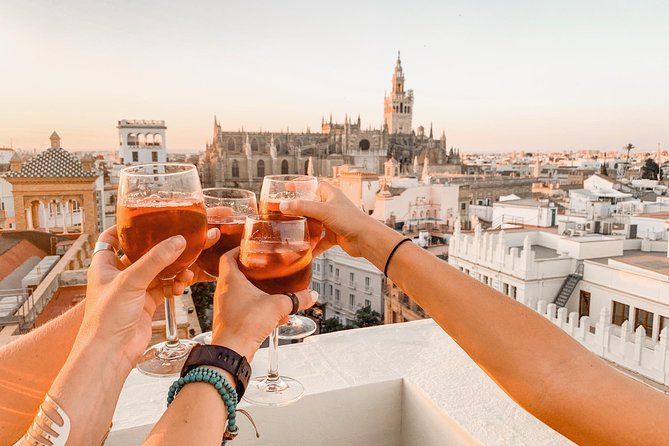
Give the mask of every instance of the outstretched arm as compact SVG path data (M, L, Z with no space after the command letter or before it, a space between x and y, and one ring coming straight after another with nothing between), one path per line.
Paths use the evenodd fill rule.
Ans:
M575 442L583 444L663 444L669 436L669 398L617 371L536 312L464 274L412 243L404 243L397 250L389 265L388 276L426 311L511 398L539 419ZM367 216L352 205L339 190L328 184L321 184L321 195L324 203L302 201L285 203L284 212L321 219L328 233L321 243L324 250L331 244L338 243L351 255L363 255L382 271L392 249L403 237L393 230ZM626 408L624 417L619 413L622 407Z
M21 336L10 344L0 348L0 438L9 439L17 439L27 430L54 379L66 360L78 331L83 317L85 304L81 302L67 312L27 335Z

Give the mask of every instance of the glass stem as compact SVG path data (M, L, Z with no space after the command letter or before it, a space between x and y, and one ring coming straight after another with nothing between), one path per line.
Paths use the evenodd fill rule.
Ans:
M168 348L174 348L178 347L180 343L178 338L175 303L174 296L170 293L165 293L165 298L164 303L165 307L166 337L167 341L165 347Z
M278 381L280 376L278 370L278 344L279 346L278 328L275 328L271 333L269 337L269 364L267 376L267 381Z

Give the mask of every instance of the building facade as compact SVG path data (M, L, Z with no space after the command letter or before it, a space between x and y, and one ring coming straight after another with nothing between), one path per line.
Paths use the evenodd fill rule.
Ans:
M345 117L343 123L334 122L331 115L329 119L322 118L320 131L289 132L289 130L277 132L257 131L224 131L219 121L214 117L212 141L207 143L201 165L203 185L211 187L239 187L258 191L265 175L276 174L304 174L309 172L317 176L331 176L334 167L349 165L379 175L383 174L384 164L389 157L397 160L403 172L410 173L414 163L422 164L426 158L436 170L440 166L447 166L452 171L460 173L461 169L459 153L447 150L445 133L438 139L434 137L432 127L427 135L423 126L419 126L415 132L412 128L413 102L413 91L405 91L403 67L398 56L393 74L391 95L384 98L384 122L381 128L363 127L360 118Z
M18 159L11 163L10 172L6 173L5 180L11 184L14 202L16 229L21 230L41 229L50 232L75 232L88 233L94 241L103 228L101 205L104 201L102 178L100 172L95 169L93 157L85 157L81 160L61 147L60 138L55 131L50 138L51 144L50 148L24 163Z
M119 160L121 165L156 163L162 163L167 161L165 134L166 127L164 120L119 120L117 127L119 131Z
M384 277L382 272L364 258L354 258L345 253L340 247L336 246L322 254L313 261L312 289L319 293L321 302L325 304L325 319L336 317L343 325L353 325L355 318L355 313L363 307L368 307L382 315L384 311L383 295L384 291Z

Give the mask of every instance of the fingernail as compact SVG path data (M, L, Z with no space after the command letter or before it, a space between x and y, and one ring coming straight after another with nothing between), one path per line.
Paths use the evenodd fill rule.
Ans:
M318 301L319 295L316 291L311 290L310 293L312 300L313 303L316 303Z
M215 238L217 234L217 230L216 228L212 228L207 231L207 239L211 240Z
M282 212L288 211L290 206L290 202L288 201L281 201L279 207Z
M170 248L175 250L179 250L185 247L186 243L186 241L184 237L180 235L179 235L172 237L169 242L169 246Z

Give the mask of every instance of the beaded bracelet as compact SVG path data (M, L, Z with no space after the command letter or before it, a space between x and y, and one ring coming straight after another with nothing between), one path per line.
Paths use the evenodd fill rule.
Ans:
M202 382L212 384L220 394L226 406L228 414L228 421L221 444L225 445L228 440L233 440L238 434L239 430L236 424L236 415L238 399L236 390L220 373L215 370L205 367L197 367L175 381L170 387L168 392L167 403L168 407L185 384L193 382ZM248 416L250 416L244 411L238 410ZM255 427L252 419L251 421ZM256 435L258 436L256 428Z

